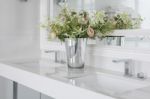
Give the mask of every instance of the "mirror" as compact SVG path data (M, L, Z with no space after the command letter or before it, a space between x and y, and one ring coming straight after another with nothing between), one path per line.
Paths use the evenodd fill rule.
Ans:
M150 36L145 36L147 37L141 36L136 36L138 37L132 36L133 37L118 36L109 36L107 37L103 38L105 39L97 39L97 45L104 46L118 46L126 48L133 48L146 49L150 49Z
M65 5L66 3L69 8L79 11L83 9L88 11L103 10L107 13L112 14L114 14L118 12L127 12L133 17L135 17L139 15L141 16L143 20L141 26L140 26L142 30L147 29L149 33L150 31L150 14L148 11L149 8L150 10L150 5L149 7L150 1L148 0L53 0L53 12L50 13L53 13L53 17L57 16L60 10L61 10L61 6ZM111 46L119 46L127 48L146 48L144 49L150 48L150 36L136 36L136 34L133 36L123 36L125 35L119 36L109 36L103 39L97 39L96 41L98 45ZM141 33L143 32L141 31L140 31ZM124 31L126 30L121 30Z
M78 10L82 10L82 9L90 11L97 10L102 10L106 11L106 12L111 14L112 12L112 14L118 12L126 12L130 13L133 17L139 15L142 17L143 21L141 25L141 28L146 28L150 29L150 12L149 14L148 9L150 9L150 5L149 7L150 1L148 0L54 0L54 4L53 8L54 6L53 12L55 17L59 12L60 11L62 4L63 6L65 2L69 8Z

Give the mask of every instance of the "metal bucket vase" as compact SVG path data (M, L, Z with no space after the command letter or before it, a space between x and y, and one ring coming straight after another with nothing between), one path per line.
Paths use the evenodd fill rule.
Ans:
M68 68L78 69L83 68L84 68L85 60L85 52L87 41L87 39L85 38L66 38L65 41L66 50L67 58L67 62Z

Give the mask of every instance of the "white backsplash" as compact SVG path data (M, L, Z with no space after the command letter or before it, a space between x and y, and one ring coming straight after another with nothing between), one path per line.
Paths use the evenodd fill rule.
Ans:
M102 57L104 56L99 57L101 56L95 56L88 54L86 54L86 59L85 61L86 65L91 66L102 69L111 70L111 71L122 72L123 74L124 70L124 63L120 62L122 63L115 63L111 61L119 58ZM146 76L150 77L150 62L139 61L133 60L134 70L134 74L137 75L137 73L141 73L141 72L145 74ZM48 58L52 60L55 60L55 54L53 53L45 53L43 52L42 56L46 58ZM65 53L63 52L59 55L58 59L59 61L64 60L65 60Z
M102 57L89 55L89 57L87 57L86 64L92 66L93 66L104 69L111 70L111 71L124 72L124 63L115 63L111 61L117 58ZM137 73L141 73L141 72L145 74L150 77L150 62L139 61L133 60L134 70L134 74L137 75Z

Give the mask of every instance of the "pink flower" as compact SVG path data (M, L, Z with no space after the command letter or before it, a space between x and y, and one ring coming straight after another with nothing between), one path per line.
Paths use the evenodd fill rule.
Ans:
M90 38L94 37L95 31L94 33L94 29L89 26L87 32L87 33Z

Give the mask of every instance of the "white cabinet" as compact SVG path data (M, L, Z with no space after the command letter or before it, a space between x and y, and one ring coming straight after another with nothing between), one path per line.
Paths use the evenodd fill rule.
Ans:
M0 99L12 99L13 97L13 93L12 92L13 88L12 84L13 82L7 79L0 77Z
M47 96L42 94L41 99L54 99L54 98Z
M41 94L40 93L29 88L22 85L18 84L18 97L17 95L18 99L55 99L48 96ZM2 77L0 77L0 99L13 99L13 81L6 79Z
M18 85L18 99L40 99L40 93L31 89L19 84Z
M13 99L13 81L0 77L0 99ZM18 84L18 97L17 95L18 99L40 99L40 93L33 90L24 86Z
M29 88L22 85L18 85L18 99L55 99L48 96L41 94L39 93L41 92L38 92Z
M42 94L39 93L41 92L38 92L29 88L22 85L18 85L18 99L54 99L50 97Z

